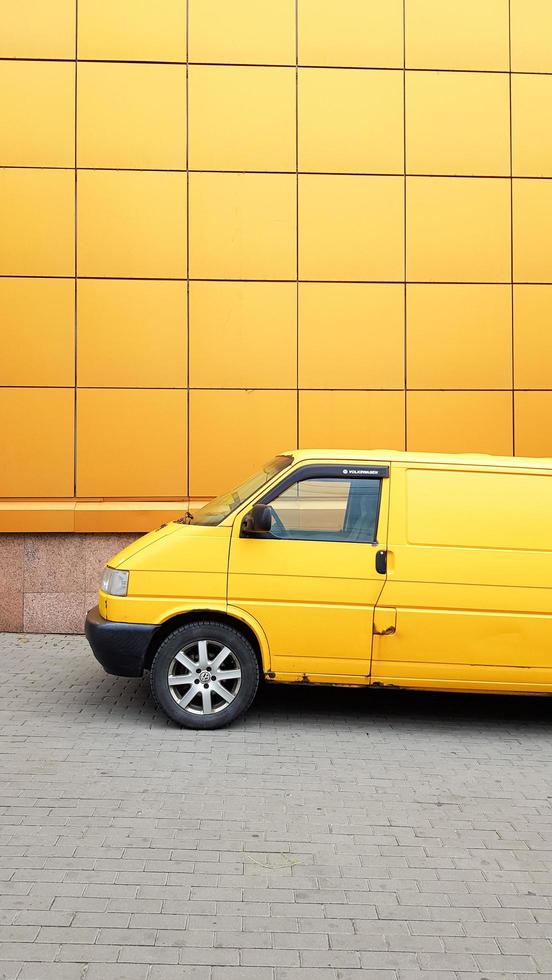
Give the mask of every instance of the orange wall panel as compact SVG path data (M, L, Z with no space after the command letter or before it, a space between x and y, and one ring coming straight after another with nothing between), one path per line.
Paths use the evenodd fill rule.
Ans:
M95 59L109 61L141 61L186 62L186 4L178 0L126 0L78 0L78 56L82 59Z
M191 65L189 69L189 83L190 169L197 170L296 171L295 107L296 95L295 69L269 66Z
M508 285L486 284L412 284L407 285L407 332L408 368L407 383L409 388L434 389L510 389L512 382L512 310L511 289Z
M78 176L77 268L79 276L104 278L185 278L187 266L185 227L186 215L186 174L171 172L118 170L80 170Z
M189 57L192 62L235 64L289 65L295 61L295 0L279 0L269 3L261 3L257 0L207 0L189 0Z
M206 497L230 489L256 471L266 460L279 452L295 447L297 440L297 401L295 392L254 390L232 391L208 391L196 390L191 392L190 403L190 495L197 497Z
M300 0L298 7L298 49L299 63L305 65L372 67L403 67L403 0L342 0L338 3L333 0Z
M313 68L300 68L298 79L298 143L299 169L304 172L393 174L402 173L404 166L404 117L403 72L384 70Z
M190 283L190 320L193 326L190 336L190 383L193 388L253 388L260 385L264 388L290 388L296 386L297 290L296 283L276 282L222 282L210 281Z
M169 65L85 62L78 65L77 136L77 165L82 168L139 169L157 170L186 169L186 67L182 65Z
M73 276L75 268L74 255L75 195L74 191L75 183L74 172L68 170L12 168L0 170L0 212L2 219L0 226L0 276Z
M509 67L509 0L418 0L405 0L405 18L406 64L408 68L485 71L507 71ZM512 0L513 3L525 4L526 0Z
M519 454L527 456L552 456L552 391L520 391L515 393L515 423L516 447Z
M74 284L71 279L25 278L0 278L1 341L0 374L0 385L69 387L74 385L75 372L74 331Z
M185 282L165 280L80 279L77 288L78 353L77 368L77 384L84 387L157 388L185 388L187 383L187 290Z
M1 11L2 19L2 28L0 32L0 58L21 58L70 59L75 57L76 33L76 0L26 0L3 0Z
M2 461L2 497L71 497L74 491L73 476L74 432L74 392L67 388L42 388L37 386L26 388L0 387L0 457Z
M146 497L185 496L187 491L186 478L186 417L187 409L185 392L172 390L100 389L79 389L77 404L77 495L87 497Z
M410 391L407 400L408 423L407 448L412 451L428 451L439 452L511 454L513 442L512 435L512 392L476 391Z
M512 79L512 167L514 176L531 177L552 177L552 133L548 122L552 111L552 75L513 74Z
M511 8L511 67L514 72L539 72L548 73L552 72L552 6L548 0L510 0Z
M386 448L403 450L405 446L405 412L404 393L396 391L302 391L300 395L299 412L299 443L301 448L329 447L359 449L366 447L375 449Z
M508 175L510 170L510 100L508 75L488 72L461 72L409 71L406 76L406 150L407 172L413 174L466 175L491 176Z
M75 167L74 119L75 115L75 64L71 62L26 61L2 60L0 64L0 104L2 108L2 124L0 128L0 160L2 166L39 167Z
M306 280L371 281L400 281L404 275L404 182L400 177L386 176L331 176L308 174L299 178L299 277Z
M534 282L543 283L552 282L552 253L550 249L550 243L552 231L552 181L541 179L513 179L513 276L515 282Z
M552 377L552 331L550 327L552 320L552 285L519 285L514 286L514 349L515 387L523 389L549 389ZM543 431L543 426L537 426L537 435Z
M404 288L402 284L380 283L301 283L299 289L299 383L301 388L330 389L402 388L404 384Z
M272 280L296 278L296 195L295 178L291 174L241 173L191 173L190 178L189 227L190 276L195 279L246 279Z
M508 282L511 274L510 209L510 181L506 179L488 178L440 177L408 177L407 182L407 229L406 248L407 276L410 281L431 282Z

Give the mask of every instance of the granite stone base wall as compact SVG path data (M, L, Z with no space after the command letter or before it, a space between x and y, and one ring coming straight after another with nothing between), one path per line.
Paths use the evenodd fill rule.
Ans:
M140 535L136 533L106 534L29 533L25 534L0 534L0 631L39 633L82 633L86 611L97 603L97 593L102 569L107 560Z

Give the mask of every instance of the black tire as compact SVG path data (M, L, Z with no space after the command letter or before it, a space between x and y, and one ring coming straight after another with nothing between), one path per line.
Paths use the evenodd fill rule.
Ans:
M176 629L166 637L157 650L150 670L150 684L154 699L167 716L181 726L200 730L221 728L231 723L247 710L255 697L259 682L259 666L255 652L247 639L234 628L214 621L205 620L189 623ZM207 651L213 665L220 647L228 649L229 655L219 670L218 685L216 675L212 671L212 683L204 684L197 679L190 680L195 676L188 665L182 668L174 662L177 654L192 662L200 676L199 660L193 660L201 642L203 651ZM202 688L212 688L212 700L209 692L209 702L213 707L212 713L203 713L204 706ZM224 664L235 668L225 673L242 674L234 682L223 680ZM228 704L216 691L227 684L225 697L232 695L233 700ZM181 700L187 699L196 691L188 707L181 707L176 699L182 694ZM182 686L174 683L180 675L184 678ZM210 667L202 672L201 676L210 672ZM169 674L173 683L169 685Z

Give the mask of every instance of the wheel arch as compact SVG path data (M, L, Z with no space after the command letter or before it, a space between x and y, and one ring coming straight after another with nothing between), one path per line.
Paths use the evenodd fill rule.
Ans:
M242 618L234 614L208 608L197 608L176 615L163 622L156 631L147 650L144 661L144 668L149 670L159 646L172 631L181 626L198 621L209 620L231 627L249 641L255 652L258 662L261 679L270 668L268 657L268 647L266 638L260 626L255 622L255 629L250 621L250 617Z

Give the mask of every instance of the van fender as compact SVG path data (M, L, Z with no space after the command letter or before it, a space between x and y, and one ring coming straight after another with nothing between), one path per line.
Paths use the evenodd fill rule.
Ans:
M197 601L184 603L180 601L170 606L168 610L163 616L158 625L163 625L180 616L195 614L202 618L210 613L224 614L226 611L226 603L222 600L219 602L202 603Z
M242 621L252 630L256 637L258 642L261 655L262 667L264 672L270 671L270 653L268 639L260 623L251 614L239 607L228 603L226 610L228 616Z
M199 600L187 601L176 599L169 601L162 597L156 597L145 602L143 597L113 597L100 593L100 599L104 599L105 611L100 601L100 612L107 620L133 624L145 624L160 628L156 636L163 636L182 618L194 617L207 618L212 612L222 619L242 621L256 637L259 648L263 673L270 672L270 656L268 639L261 625L252 615L242 608L227 603L224 599L208 601L204 603Z
M204 603L197 599L189 600L176 597L171 599L161 596L147 597L139 596L113 597L100 592L100 611L104 617L110 620L131 623L144 623L154 626L163 626L180 616L188 615L198 612L202 615L209 612L226 614L226 602L223 597L219 600L209 600ZM105 601L105 612L102 606L102 597Z

